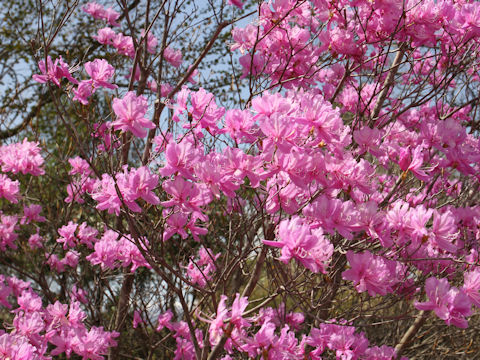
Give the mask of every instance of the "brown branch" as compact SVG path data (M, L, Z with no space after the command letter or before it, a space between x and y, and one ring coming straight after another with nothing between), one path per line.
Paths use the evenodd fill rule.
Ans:
M247 16L251 15L253 13L250 13L244 16L227 21L221 22L217 27L217 28L207 44L201 53L198 57L190 67L183 77L177 84L173 90L166 97L169 101L175 95L188 80L189 78L198 67L203 60L209 52L213 46L223 29L232 24ZM152 144L152 140L156 132L156 128L149 130L147 141L142 158L142 163L146 164L150 155ZM158 102L156 107L153 121L156 126L158 126L160 116L164 109L167 104ZM158 83L157 86L161 86Z
M423 310L418 313L417 317L414 322L410 327L405 333L398 344L395 347L396 354L396 358L400 358L402 354L413 337L424 323L428 316L429 312Z
M391 88L393 85L395 77L397 73L403 57L407 47L406 43L401 43L398 50L397 54L390 69L388 74L384 82L383 87L379 95L378 100L373 110L370 122L370 125L373 125L373 122L377 119L383 105Z
M47 95L40 95L38 102L33 107L30 111L25 117L22 122L13 128L5 130L0 132L0 140L6 139L16 135L21 131L25 129L30 123L38 114L40 110L47 102Z

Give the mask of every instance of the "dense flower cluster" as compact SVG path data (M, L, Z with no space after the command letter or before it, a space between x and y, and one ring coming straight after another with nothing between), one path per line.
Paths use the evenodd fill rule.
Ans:
M131 67L129 91L109 97L110 115L96 123L87 157L71 157L66 203L72 208L88 208L103 220L114 214L116 226L66 217L51 239L40 234L37 225L46 221L40 205L29 202L24 177L45 175L39 143L27 141L0 146L0 201L9 205L0 215L0 251L10 251L22 246L42 255L51 270L59 274L90 266L107 273L123 267L126 273L156 274L181 297L185 291L193 309L162 309L155 331L175 340L174 359L198 359L203 350L220 348L224 360L244 356L269 359L319 359L332 353L339 359L396 359L396 349L385 344L373 345L352 321L325 315L300 313L321 286L310 289L307 281L324 281L334 298L340 285L357 296L403 299L413 311L430 311L448 325L466 329L474 307L480 307L479 227L480 205L456 199L477 189L480 178L480 139L472 127L471 101L462 106L447 102L448 96L429 96L425 89L452 89L467 97L450 77L448 66L456 66L474 82L480 82L475 63L463 65L480 43L480 4L461 1L311 1L277 0L259 4L257 23L233 28L231 50L239 55L244 77L264 80L262 91L251 95L245 107L228 109L206 88L156 83L136 61L140 56L157 55L176 71L183 66L182 51L164 43L159 51L157 37L143 30L138 40L107 27L98 30L95 41L135 60ZM13 318L9 331L0 335L0 355L14 359L46 359L63 353L68 357L74 353L85 359L103 359L118 333L87 324L82 306L88 303L81 289L72 289L70 304L55 302L44 307L41 299L27 282L0 276L0 305L9 308ZM115 68L103 58L84 63L87 80L77 81L61 57L39 61L40 74L32 76L39 83L51 82L67 92L73 87L73 99L86 107L100 87L116 91ZM260 276L268 277L270 269L280 268L285 282L273 294L253 293ZM119 12L93 2L82 8L88 15L119 27ZM143 94L147 88L168 99L169 118L166 126L159 121L160 101ZM232 292L222 281L232 274L237 282L251 264L254 270L248 283ZM159 314L146 309L133 312L133 329L152 326L146 319ZM247 230L233 224L234 215L253 219ZM167 246L175 246L183 261L172 265ZM299 297L274 308L268 306L279 298ZM288 295L285 285L306 281ZM208 236L216 238L215 248L203 240ZM231 0L229 4L241 9L244 2ZM418 85L421 90L412 96L408 91ZM70 82L69 87L61 85L64 77ZM325 67L327 57L336 60ZM137 150L145 145L144 156ZM141 83L136 92L132 85Z

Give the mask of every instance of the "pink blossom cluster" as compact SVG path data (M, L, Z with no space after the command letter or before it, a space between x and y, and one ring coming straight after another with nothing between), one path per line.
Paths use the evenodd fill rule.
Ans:
M294 258L304 266L313 272L321 272L326 273L326 267L333 253L333 246L328 240L323 237L323 231L319 228L312 230L308 224L303 223L302 219L297 216L290 220L285 220L281 222L278 228L278 236L280 240L279 242L263 240L263 244L281 248L282 256L278 259L287 264L291 258Z
M114 98L112 107L117 117L111 124L114 130L130 131L135 136L142 138L146 136L148 132L144 129L154 129L155 125L149 120L145 116L148 110L148 103L146 98L142 96L136 96L134 92L129 91L122 99Z
M355 327L343 321L332 320L311 329L309 335L302 335L301 339L297 338L295 332L304 327L304 314L295 312L285 313L284 303L276 309L269 307L263 308L258 316L247 318L244 314L249 304L248 299L237 294L230 307L226 305L227 296L221 297L215 316L209 320L202 314L198 316L201 321L209 324L209 340L212 345L217 345L223 335L228 334L228 338L224 347L227 353L222 359L227 360L233 359L240 354L244 354L250 358L261 356L269 358L309 359L320 359L331 351L335 353L338 359L380 359L389 360L395 358L395 350L387 345L369 347L369 342L364 333L357 333ZM169 310L159 315L157 331L170 331L176 339L177 345L175 359L195 359L194 347L191 340L191 336L184 321L172 322L173 313ZM200 339L204 338L201 329L196 329L195 334ZM200 340L200 345L203 349L204 345ZM306 350L307 344L312 350Z
M2 197L8 200L9 202L16 203L18 202L19 191L19 184L18 180L14 181L11 180L8 176L4 174L0 174L0 197Z
M121 26L117 21L121 14L110 7L106 9L101 5L95 2L90 2L81 9L85 12L90 15L94 18L103 20L107 22L112 26Z
M135 50L133 38L122 33L116 33L111 27L105 27L98 30L97 35L92 37L101 44L113 46L119 54L127 56L133 59L135 56ZM145 38L144 31L142 31L141 36L137 41L145 42L147 47L147 51L152 54L155 54L156 48L158 44L158 39L152 34L148 32L146 39ZM175 65L181 63L181 53L173 52L169 49L167 53L170 59L168 61Z
M60 79L65 78L73 84L78 84L77 80L72 77L70 68L69 68L68 64L64 62L61 56L53 62L50 56L47 56L47 61L45 64L45 60L39 60L38 66L42 74L41 75L35 74L32 78L36 81L40 83L46 83L50 81L56 85L60 87Z
M96 59L92 62L87 62L84 66L86 71L91 78L88 80L83 80L79 83L77 89L73 90L74 95L73 100L76 100L80 102L84 105L88 105L88 98L99 88L117 89L117 85L112 84L108 81L114 76L115 69L104 59Z
M433 47L440 42L444 59L450 50L480 36L480 32L476 30L479 24L477 3L471 3L443 1L439 3L433 0L424 1L420 4L412 0L404 3L400 1L384 1L372 2L363 0L353 2L331 3L327 1L307 1L300 3L292 1L275 1L261 4L259 11L258 26L250 24L242 28L236 27L233 32L234 43L230 49L248 52L239 59L244 71L242 76L265 74L272 84L281 83L287 88L294 86L309 87L315 84L315 80L321 80L325 70L318 68L316 62L325 53L359 63L371 64L367 57L375 56L387 40L394 39L400 42L409 42L415 49L421 46ZM324 89L332 95L335 84L325 84Z
M112 230L107 230L100 239L94 244L94 252L87 256L86 259L93 265L101 265L102 270L109 269L113 269L119 267L130 267L130 271L133 272L140 267L145 267L150 268L150 266L145 259L139 249L129 235L122 235L119 239L119 234Z
M197 284L201 287L205 287L208 281L211 281L213 273L216 271L215 261L220 257L221 253L213 254L212 250L207 248L201 247L198 252L198 259L191 259L186 267L187 276L190 280L192 284Z
M463 64L472 54L469 49L480 41L480 4L461 1L310 1L278 0L260 4L257 23L234 28L232 50L241 52L242 76L266 91L254 94L252 85L248 102L241 108L225 109L215 95L200 86L195 90L184 85L176 95L170 84L144 83L153 91L172 98L168 122L155 124L149 118L149 102L140 89L113 98L111 120L97 120L91 159L71 158L66 202L74 209L98 210L104 220L111 213L121 226L99 233L85 222L66 220L54 240L60 250L49 252L38 229L27 241L32 250L41 249L52 272L61 273L89 265L99 266L103 272L121 268L154 270L166 282L173 281L177 295L187 291L197 309L195 314L183 304L183 318L176 322L170 308L159 316L156 331L170 333L176 344L174 359L197 359L199 350L221 346L227 360L238 356L299 359L335 356L340 359L395 359L395 348L371 345L364 333L358 332L353 321L309 319L310 314L265 307L281 297L295 297L283 285L268 295L262 306L258 306L259 295L250 293L249 286L229 298L219 284L231 271L245 277L244 266L261 264L260 275L269 280L269 268L278 268L287 285L301 279L320 281L334 274L336 285L353 289L366 298L386 296L407 302L412 309L433 313L447 324L466 329L473 305L480 308L479 228L480 206L468 200L457 201L460 194L473 196L480 180L480 143L469 104L459 108L447 103L447 96L425 96L422 86L462 92L453 81L445 85L450 66ZM83 326L84 314L76 297L69 306L57 302L44 310L39 297L26 287L20 291L0 280L0 304L11 308L8 298L15 294L18 303L11 333L0 335L0 352L43 358L49 342L56 347L50 355L77 353L85 358L101 359L117 334ZM21 231L29 231L44 221L39 205L24 205L23 216L9 211L22 205L20 174L43 175L43 160L37 143L26 141L0 147L1 170L0 179L0 196L9 208L0 214L0 251L17 250ZM111 81L116 69L102 58L84 64L90 79L79 82L73 99L85 104L98 88L117 88ZM133 39L108 27L98 30L97 42L115 47L119 54L137 58ZM76 83L63 59L47 59L35 81L59 85L62 77ZM119 13L91 2L83 11L116 27ZM178 265L150 256L149 251L162 253L168 245L178 246L184 256ZM240 234L230 226L227 234L215 229L219 222L240 218L247 223L251 219L251 228ZM163 59L176 69L182 65L182 52L172 45L163 48ZM148 328L148 312L134 311L133 328ZM140 34L149 52L154 54L158 41L152 34ZM129 64L130 77L137 82L142 76L138 64ZM140 229L152 219L155 228L146 237ZM138 150L156 144L145 160ZM471 83L480 82L476 69L469 72ZM413 86L420 86L420 93L404 93ZM226 254L214 252L228 244ZM258 250L260 261L248 257ZM242 8L241 0L228 3ZM244 253L240 243L249 243ZM210 308L202 303L211 300Z
M157 205L160 201L153 191L158 184L159 175L152 174L147 167L141 167L137 169L128 170L125 166L123 172L116 174L115 179L107 174L103 174L102 179L98 179L93 185L93 189L91 194L92 198L98 202L97 209L102 210L106 210L110 213L114 213L118 215L123 204L129 209L134 212L141 212L142 208L138 205L137 200L141 199L150 204Z
M6 359L38 360L49 359L60 354L64 354L68 357L75 353L85 359L100 360L107 354L110 347L116 346L115 338L120 334L113 332L107 332L101 327L94 326L87 328L85 324L86 316L78 301L71 299L70 304L63 304L57 301L44 307L40 296L31 288L30 284L13 277L6 278L1 274L0 279L0 300L1 305L9 308L13 318L9 325L9 332L3 332L0 336L0 356Z
M35 176L43 175L45 172L43 168L44 159L41 154L41 150L38 142L30 142L25 138L22 142L5 145L0 146L0 160L1 170L5 172L28 174Z

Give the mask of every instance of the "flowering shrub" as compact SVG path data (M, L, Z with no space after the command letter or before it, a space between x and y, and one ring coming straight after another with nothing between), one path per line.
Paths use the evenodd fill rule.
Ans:
M171 29L192 6L171 2L128 5L90 3L66 10L69 16L88 17L94 49L90 61L75 58L76 67L67 65L68 54L55 56L45 41L33 79L48 95L71 147L48 147L48 134L21 133L0 146L0 264L0 305L5 326L0 335L0 355L10 359L48 359L76 354L84 359L157 358L194 359L319 359L331 356L341 359L402 359L424 322L435 322L437 332L448 326L466 329L480 304L479 223L480 140L476 121L480 33L480 3L461 1L309 1L277 0L256 4L230 0L213 10L215 27L195 56L175 38L182 35ZM211 48L222 40L222 31L231 35L229 46L233 70L231 89L238 100L216 94L201 63L218 54ZM42 200L47 186L57 199L55 204Z

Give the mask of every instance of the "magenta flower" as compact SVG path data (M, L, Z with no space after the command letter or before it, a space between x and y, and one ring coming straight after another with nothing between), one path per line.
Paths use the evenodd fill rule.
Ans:
M224 323L227 318L228 312L226 305L227 296L222 295L217 309L217 315L214 319L210 321L209 333L210 337L210 343L215 346L219 341L222 335L223 335L223 331Z
M114 30L108 27L104 27L106 28L99 29L97 35L92 37L100 43L104 45L111 45L116 34Z
M403 149L400 154L399 159L399 164L400 168L404 171L411 171L414 175L416 177L420 180L425 181L429 181L430 177L425 170L421 168L423 164L424 157L422 153L422 147L420 146L415 148L412 152L410 148Z
M18 202L19 190L19 182L18 180L12 181L9 177L4 174L0 174L0 198L4 198L13 203L17 203Z
M15 174L20 172L23 174L30 174L36 176L42 175L45 173L42 167L44 162L44 160L40 153L41 150L38 146L38 142L29 142L26 137L21 143L14 143L0 147L0 161L2 172L11 172Z
M433 244L439 248L448 252L454 252L457 250L457 246L453 243L458 236L459 235L455 221L455 217L451 211L447 211L442 214L435 210L433 220L433 224L430 233Z
M167 46L164 50L163 55L166 61L170 63L173 66L177 68L182 64L182 52L179 50L173 49Z
M247 297L242 297L237 293L234 301L233 301L230 318L230 323L234 324L238 329L248 326L250 326L250 322L249 322L243 318L243 313L248 305L249 302Z
M480 292L479 294L480 286L480 269L477 268L474 270L464 274L464 286L461 288L475 306L480 307Z
M241 0L228 0L228 2L229 4L237 7L241 9L242 9L244 4L243 3Z
M137 310L134 311L133 323L133 327L135 330L138 326L140 324L144 323L144 321L141 316L140 312Z
M384 259L378 256L375 256L368 251L361 253L355 253L351 251L347 251L347 259L351 268L343 272L342 275L343 279L353 281L358 292L368 291L370 296L374 296L378 294L385 295L392 291L392 287L398 282L397 269L397 264L393 261Z
M263 240L263 243L267 245L277 247L282 249L279 260L285 263L289 262L291 258L295 258L299 262L313 272L325 272L326 267L333 253L333 246L328 240L324 238L321 229L311 230L309 225L305 224L300 217L295 217L290 220L285 220L280 223L278 230L278 236L281 241L275 241Z
M65 77L65 78L75 85L79 82L73 78L70 72L69 67L63 60L61 56L53 62L49 55L48 57L46 65L44 60L39 61L38 65L42 75L35 74L32 78L36 81L41 83L45 83L49 81L54 83L60 87L60 80Z
M93 88L103 87L111 89L116 89L118 86L110 83L109 80L115 73L115 68L111 65L104 59L96 59L92 62L85 63L85 69L88 74L92 78L93 82Z
M130 131L135 136L142 138L146 136L148 132L144 129L154 129L155 125L149 120L144 117L148 109L148 106L146 98L142 96L136 96L134 92L128 92L123 99L114 98L112 107L117 117L112 123L114 130Z
M103 6L102 5L95 2L90 2L82 8L82 10L96 19L103 19L105 15L105 10Z
M468 321L464 318L471 314L471 303L468 297L463 291L458 289L455 287L451 287L446 278L438 279L434 277L431 277L426 280L425 289L429 301L425 302L415 302L414 306L420 310L433 310L437 316L443 320L449 325L453 325L460 328L468 328Z
M31 222L45 222L46 218L40 215L40 213L42 210L42 205L32 204L29 206L24 206L24 215L20 221L20 224L27 224Z

